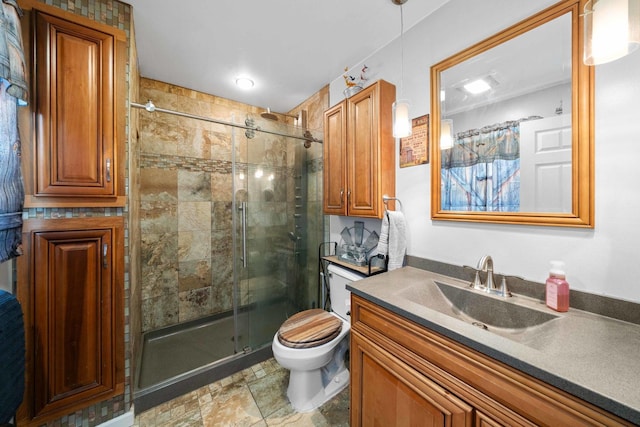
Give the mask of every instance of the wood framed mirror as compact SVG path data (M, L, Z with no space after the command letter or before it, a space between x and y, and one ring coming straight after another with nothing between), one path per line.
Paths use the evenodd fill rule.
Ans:
M594 68L583 64L583 20L581 16L585 0L564 0L436 64L431 67L431 139L432 143L431 188L432 219L438 220L581 227L594 227L594 157L593 106Z

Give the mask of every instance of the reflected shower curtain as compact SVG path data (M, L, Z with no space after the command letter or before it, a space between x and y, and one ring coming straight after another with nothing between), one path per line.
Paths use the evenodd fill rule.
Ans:
M519 122L513 121L489 127L457 134L454 146L442 152L441 179L441 201L443 210L468 211L517 212L520 206L520 177Z
M20 141L18 136L16 107L16 99L6 92L7 85L6 81L0 79L0 262L4 262L21 254L20 247L21 241L22 211L24 196L20 164Z
M0 262L4 262L21 254L21 241L22 213L24 194L20 164L20 142L17 121L17 105L25 105L28 97L26 79L24 55L21 37L21 31L19 17L22 13L15 0L1 0L0 5Z

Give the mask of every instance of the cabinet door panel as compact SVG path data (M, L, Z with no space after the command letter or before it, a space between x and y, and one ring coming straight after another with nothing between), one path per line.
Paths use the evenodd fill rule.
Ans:
M345 104L341 103L324 113L324 121L325 139L323 143L323 150L325 167L325 171L323 175L324 213L331 215L347 215L347 209L345 200L347 164L346 139L346 119Z
M36 163L36 194L44 196L114 196L116 161L114 154L114 48L114 37L109 34L38 11L35 15L35 51L37 136Z
M35 270L34 274L35 348L34 381L35 385L34 414L41 415L94 395L112 390L114 386L112 363L113 354L111 264L104 258L109 256L112 246L111 229L61 232L40 232L34 234L34 252Z
M378 145L377 92L377 86L372 86L355 95L349 99L348 108L349 112L348 133L348 157L349 161L348 186L350 193L348 198L349 214L355 216L377 216L379 202L375 196L378 192Z
M351 406L351 426L414 426L418 427L443 426L470 426L473 414L471 407L436 384L423 376L397 358L358 334L352 331L351 352L352 387Z

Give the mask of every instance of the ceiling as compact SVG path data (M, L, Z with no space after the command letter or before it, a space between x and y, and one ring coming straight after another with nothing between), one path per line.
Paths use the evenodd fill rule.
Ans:
M390 0L184 0L127 0L134 8L135 33L141 76L150 78L280 112L288 112L344 72L344 68L358 63L400 35L400 8ZM412 0L401 7L406 31L449 0ZM237 76L250 76L256 84L251 90L243 90L234 85Z

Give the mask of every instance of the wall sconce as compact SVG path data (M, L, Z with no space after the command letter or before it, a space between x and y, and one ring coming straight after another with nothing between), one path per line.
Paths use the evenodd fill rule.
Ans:
M396 138L400 138L410 136L412 132L412 127L411 120L409 116L409 110L410 104L408 100L404 99L400 99L392 104L393 120L393 136ZM401 68L400 91L401 97L403 93L404 57L404 28L403 11L402 6L409 0L390 0L395 4L400 6L401 40Z
M443 150L448 149L453 147L454 140L453 139L453 122L450 118L441 120L440 133L440 149Z
M636 50L640 44L640 0L591 0L586 2L584 9L584 64L589 65L600 65L618 59Z

